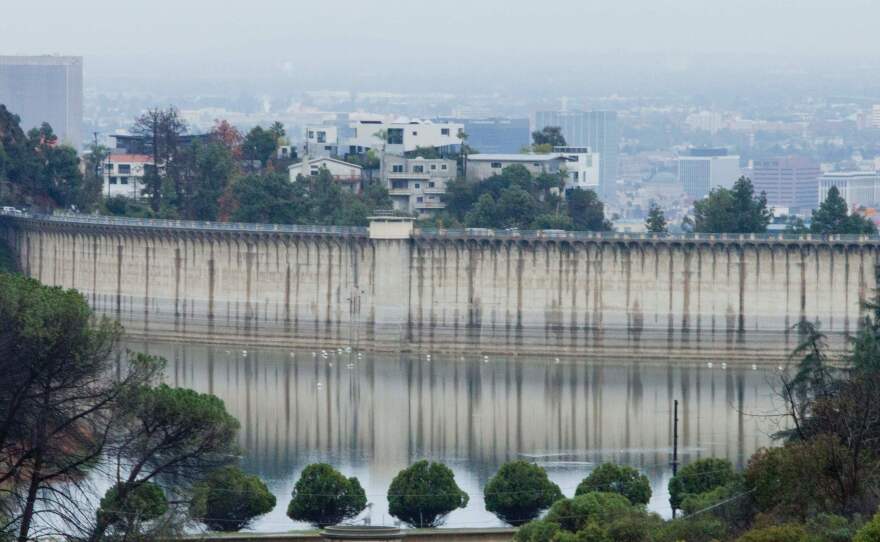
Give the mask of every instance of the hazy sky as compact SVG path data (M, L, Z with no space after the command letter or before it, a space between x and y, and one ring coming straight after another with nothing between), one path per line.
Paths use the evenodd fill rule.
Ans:
M810 62L817 58L838 57L840 62L874 60L880 53L877 24L880 19L880 0L575 0L452 0L427 2L419 0L249 0L245 1L171 0L126 1L114 0L0 0L0 54L64 53L86 56L87 76L141 76L245 77L268 73L372 74L389 73L388 66L397 66L397 73L434 73L481 77L549 66L576 69L613 59L613 63L626 65L629 60L647 55L661 56L672 66L700 54L726 53L725 59L782 57Z

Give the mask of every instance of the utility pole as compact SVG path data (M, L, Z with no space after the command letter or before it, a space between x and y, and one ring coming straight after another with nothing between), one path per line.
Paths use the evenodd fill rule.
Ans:
M674 402L673 438L673 452L672 467L673 477L677 475L678 461L678 420L679 422L678 413L678 402L677 398ZM675 519L676 515L676 511L674 507L672 510L672 518Z

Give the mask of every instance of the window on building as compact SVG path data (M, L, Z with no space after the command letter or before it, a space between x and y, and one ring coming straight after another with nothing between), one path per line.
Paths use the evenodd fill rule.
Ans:
M422 203L424 199L424 198L420 196L416 198L417 203Z
M308 139L314 139L314 132L310 130L308 132Z
M119 177L119 184L123 185L127 185L128 183L128 177Z
M107 171L109 172L113 172L114 168L114 164L112 163L108 163L107 166Z
M405 180L393 180L392 183L392 189L407 189L409 183Z
M412 135L415 136L419 135L418 134L418 132L416 131L412 131Z
M121 174L128 175L131 173L131 165L129 164L119 164L117 173Z
M317 134L317 142L320 143L326 143L326 132L324 131L318 131Z
M441 135L445 136L449 136L450 134L450 130L447 128L441 128Z
M436 164L431 164L430 169L432 170L436 170L437 168Z
M441 166L441 170L447 170L447 166L446 164L442 164Z
M116 185L118 181L117 177L113 176L114 177L109 177L109 184L114 185Z
M354 154L358 153L358 147L357 147L353 145L349 146L349 154Z
M333 147L329 145L328 145L323 148L327 151L332 151L333 149Z
M387 131L387 143L391 145L402 145L404 137L404 130L401 128L389 128Z
M317 168L312 168L310 172L310 175L313 176L317 176L319 172L319 169Z
M576 171L572 173L572 177L574 181L578 181L579 179L579 172Z
M413 172L416 173L424 173L424 166L422 165L416 165L414 166L413 167Z
M499 169L503 167L502 166L501 162L492 162L491 164L491 168L495 169Z
M404 171L404 166L401 164L396 164L392 165L392 172L395 173L403 173Z
M431 181L429 181L428 184L428 188L434 188L435 186L435 182Z

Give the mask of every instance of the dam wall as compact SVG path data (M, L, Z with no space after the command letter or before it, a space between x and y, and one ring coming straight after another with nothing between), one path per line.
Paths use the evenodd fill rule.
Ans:
M861 303L875 294L879 240L867 237L753 236L657 236L616 234L418 230L405 239L371 239L366 228L240 225L84 217L0 217L0 234L14 251L22 271L46 284L79 289L97 312L119 319L131 337L254 345L363 348L404 351L702 358L783 359L800 341L794 327L801 319L817 322L837 351L860 323Z

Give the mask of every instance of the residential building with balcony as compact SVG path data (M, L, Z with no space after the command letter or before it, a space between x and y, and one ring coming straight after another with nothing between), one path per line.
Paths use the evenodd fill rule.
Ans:
M298 176L302 175L303 177L316 176L320 173L322 169L327 170L330 174L335 182L339 183L341 187L354 193L359 193L361 189L363 173L361 166L333 158L327 157L320 157L290 165L288 169L291 182L296 181Z
M329 156L342 157L353 154L363 154L370 150L399 155L422 148L436 148L443 154L453 154L458 152L461 144L460 134L465 127L462 123L413 120L405 121L400 119L392 120L366 118L357 120L338 120L333 124L307 126L306 131L305 151L310 156Z
M152 166L152 159L149 155L139 154L110 154L102 164L103 176L103 195L107 197L122 196L133 199L141 199L143 187L143 179L147 168Z
M383 161L382 178L392 200L394 209L424 216L445 208L445 203L441 200L446 191L446 184L456 177L456 161L448 159L407 158L402 156L386 155Z

